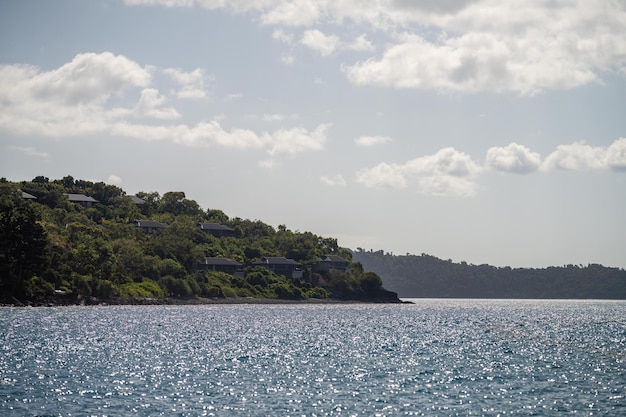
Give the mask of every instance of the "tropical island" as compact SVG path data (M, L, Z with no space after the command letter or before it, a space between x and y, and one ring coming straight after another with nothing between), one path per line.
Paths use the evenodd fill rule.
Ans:
M360 263L352 261L352 251L339 247L337 239L318 236L310 232L291 231L284 224L275 228L261 221L229 217L219 209L203 209L196 201L186 198L185 192L141 192L131 196L115 185L76 179L69 176L54 181L39 175L31 181L13 182L0 178L0 303L7 305L24 305L166 303L224 302L228 300L245 300L249 302L294 301L316 301L401 302L396 293L385 290L379 275L365 270Z

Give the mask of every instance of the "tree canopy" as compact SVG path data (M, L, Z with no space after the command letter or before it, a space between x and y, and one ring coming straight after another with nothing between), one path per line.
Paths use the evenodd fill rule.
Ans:
M383 289L380 277L351 262L351 251L339 247L336 239L318 236L310 232L291 231L284 224L275 228L258 220L230 218L221 210L214 208L204 209L181 191L136 193L142 201L133 200L119 187L103 183L75 179L69 175L59 180L51 180L42 176L16 183L0 179L0 290L4 302L15 300L37 301L56 300L77 301L123 299L213 297L252 297L292 299L327 298L374 301L398 301L396 295ZM303 268L302 277L290 278L254 265L261 257L285 257L297 261ZM242 264L245 273L240 276L199 268L205 257L229 258ZM347 260L349 268L345 271L313 272L320 255L337 254ZM198 229L197 223L217 223L234 230L233 236L215 236ZM163 222L167 227L149 231L136 227L134 220ZM82 205L70 202L67 194L83 194L95 199L98 203ZM30 194L36 199L22 198L22 192Z
M496 267L488 265L474 265L463 262L457 263L425 254L396 256L382 251L366 251L359 248L353 254L353 259L362 263L365 268L378 274L382 277L387 288L398 293L401 297L432 298L499 298L602 299L626 299L626 273L624 269L606 267L597 264L556 266L545 268L524 268Z

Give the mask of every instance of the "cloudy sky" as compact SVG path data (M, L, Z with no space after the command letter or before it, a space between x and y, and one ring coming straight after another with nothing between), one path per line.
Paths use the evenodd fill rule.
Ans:
M405 254L426 253L449 260L523 267L595 263L626 268L626 3L618 0L421 0L238 0L82 0L38 1L25 0L0 3L0 175L17 182L42 175L55 179L67 176L115 184L127 191L182 191L206 208L220 208L232 217L259 219L272 225L339 238L340 245Z

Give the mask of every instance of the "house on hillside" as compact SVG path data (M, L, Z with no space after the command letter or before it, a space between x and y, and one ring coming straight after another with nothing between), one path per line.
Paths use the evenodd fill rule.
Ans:
M258 261L253 263L253 265L265 267L277 274L290 278L296 279L297 278L302 278L303 274L301 264L294 260L282 257L263 257Z
M150 233L168 226L166 223L156 222L158 221L142 220L136 220L132 222L134 226L141 229L145 232Z
M230 237L235 236L235 231L230 227L215 223L197 223L197 227L204 232L212 235L218 237Z
M99 201L91 197L87 196L83 194L76 194L71 193L67 194L69 201L87 208L92 207L95 203L99 203Z
M33 195L30 194L23 191L21 191L22 198L25 199L35 200L38 198Z
M226 258L214 257L205 257L203 262L199 264L199 269L202 269L206 271L213 271L224 272L236 277L244 277L243 265L240 263L231 259Z
M343 272L349 271L349 261L337 255L325 255L319 258L318 262L313 265L313 272L327 272L333 269Z
M140 198L135 195L129 195L128 197L130 198L131 202L135 204L136 205L142 205L146 203L145 200L144 200Z

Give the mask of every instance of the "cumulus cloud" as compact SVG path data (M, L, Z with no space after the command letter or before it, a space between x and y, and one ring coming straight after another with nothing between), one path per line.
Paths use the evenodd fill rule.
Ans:
M170 140L179 144L194 147L220 146L238 149L266 149L269 154L274 157L286 156L293 156L299 153L311 151L318 151L324 149L328 125L320 125L311 132L303 128L281 129L271 133L263 133L259 134L249 129L236 129L226 130L216 121L200 123L192 127L185 125L161 126L133 124L122 122L114 124L111 128L111 134L119 136L151 141Z
M144 117L148 117L158 119L176 119L181 117L180 113L172 107L164 108L159 107L166 102L166 98L159 94L158 90L153 88L149 88L142 90L140 98L134 109L135 116Z
M72 61L56 69L49 71L41 71L38 67L22 65L0 65L0 89L3 99L3 105L20 105L28 101L43 103L56 103L64 105L78 105L82 103L99 103L108 99L112 94L119 93L133 87L147 87L151 81L152 76L150 72L136 63L123 56L106 52L101 54L85 53L76 55Z
M607 166L611 169L617 171L626 171L626 138L619 138L608 147L607 152Z
M331 187L346 187L347 184L344 178L341 174L336 174L338 175L330 176L321 176L320 179L323 183Z
M317 52L322 56L328 56L339 50L348 50L362 52L369 52L374 50L375 48L372 42L368 40L365 34L361 35L352 41L343 40L335 34L327 35L316 29L312 29L304 31L301 41L302 44Z
M112 121L118 118L132 116L167 118L178 117L174 109L159 109L157 105L165 102L156 90L149 88L152 78L151 71L123 56L105 52L100 54L89 53L79 54L70 62L50 71L43 71L38 67L19 65L0 65L0 129L20 134L34 134L57 137L100 133L105 132ZM112 107L112 98L121 101L128 94L136 94L141 88L142 92L135 108Z
M610 170L621 171L626 170L626 138L619 138L607 147L596 147L588 145L583 142L577 142L567 145L559 145L556 150L546 157L542 168L547 171L552 170L578 171L589 170Z
M327 56L333 53L338 48L340 41L336 35L326 35L317 29L305 31L302 37L301 43L306 46L316 51L323 56Z
M316 129L311 132L303 128L281 129L273 133L266 139L269 144L269 148L268 152L271 156L278 155L294 155L301 152L310 151L318 151L324 149L325 143L327 138L326 133L330 125L324 124L320 124Z
M48 137L72 137L101 134L152 141L166 140L186 146L219 146L240 149L265 149L272 157L293 156L302 152L316 151L324 148L328 126L323 123L311 131L301 127L280 129L270 133L238 128L224 129L217 120L204 121L191 125L183 123L173 124L164 123L183 117L174 107L165 107L169 99L151 85L151 72L158 68L145 69L126 57L105 52L101 54L79 54L71 62L51 71L44 71L34 66L12 65L0 65L0 129L15 134L33 134ZM204 77L202 71L185 72L177 69L164 69L182 88L175 96L185 98L199 97ZM283 115L266 115L266 120L281 120ZM132 102L136 96L136 104L125 107L119 103ZM25 153L29 150L15 148ZM242 96L234 94L233 99Z
M541 164L541 158L539 154L524 146L512 143L505 147L493 147L488 149L485 163L487 167L496 171L523 174L529 173L538 170Z
M174 68L167 68L163 71L170 76L175 82L179 84L181 89L176 92L176 96L180 98L195 99L207 97L205 82L214 78L205 76L203 71L199 68L190 72L186 72L180 69Z
M384 162L370 168L364 169L357 172L357 182L360 183L369 188L391 188L402 189L408 187L408 181L406 175L402 166L395 164L388 164Z
M356 175L356 181L368 188L383 188L404 189L414 186L418 191L428 194L437 195L474 196L479 188L477 180L485 169L509 173L522 174L538 171L546 173L555 170L577 171L586 170L598 170L622 172L626 170L626 138L619 138L607 147L591 146L579 141L569 145L560 145L542 163L541 156L524 146L512 143L504 147L493 147L488 149L484 167L475 161L467 154L450 147L444 148L433 154L412 159L402 164L382 162L373 167L360 170Z
M573 88L600 80L606 72L624 73L626 69L626 44L623 40L626 23L626 10L620 2L605 0L593 2L528 0L524 2L505 2L497 0L386 1L378 2L319 0L294 0L226 2L218 0L127 0L128 4L221 8L237 14L254 14L262 24L279 26L273 37L287 43L282 27L307 27L302 43L326 56L340 50L375 51L376 45L365 36L376 35L377 41L384 49L383 54L358 62L347 62L342 68L349 80L355 84L402 88L425 89L448 92L471 93L484 91L530 95L549 90ZM355 29L364 33L352 42L345 41ZM318 28L323 26L324 30L334 30L337 34L325 35Z
M447 195L470 196L475 194L478 188L475 179L482 170L479 164L472 160L470 156L453 148L443 148L435 154L416 158L403 164L392 164L382 163L372 168L360 170L357 174L357 181L369 188L406 188L413 182L419 191L430 194L439 195Z
M354 140L356 145L364 147L369 147L377 145L391 142L393 140L389 137L383 136L362 136Z

